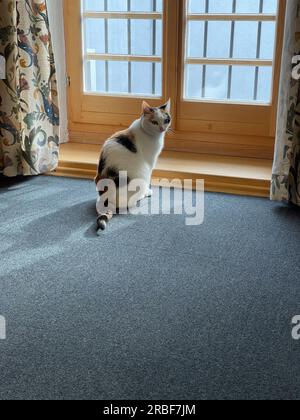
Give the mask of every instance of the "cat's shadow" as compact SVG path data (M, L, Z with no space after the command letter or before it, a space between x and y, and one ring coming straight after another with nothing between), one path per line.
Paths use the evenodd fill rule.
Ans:
M22 232L21 239L22 244L28 248L36 249L45 246L51 246L66 242L74 235L82 235L89 238L97 238L97 226L96 221L97 215L95 205L95 200L90 200L68 207L64 207L64 208L44 216L38 218L25 225ZM86 226L91 222L89 227L86 231ZM39 239L37 241L37 230Z

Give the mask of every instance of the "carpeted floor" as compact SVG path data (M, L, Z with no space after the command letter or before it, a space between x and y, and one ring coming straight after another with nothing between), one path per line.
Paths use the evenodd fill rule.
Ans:
M186 227L182 216L134 216L115 219L106 233L101 238L95 234L95 188L91 181L40 177L26 180L0 180L0 291L0 313L7 319L7 341L0 341L0 399L291 399L300 397L300 343L291 339L291 318L300 313L300 213L298 209L260 199L212 194L206 194L205 224L198 227Z

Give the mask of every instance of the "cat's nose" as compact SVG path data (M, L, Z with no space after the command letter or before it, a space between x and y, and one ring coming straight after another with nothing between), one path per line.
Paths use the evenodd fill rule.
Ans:
M172 121L171 120L169 117L164 120L164 124L168 124Z

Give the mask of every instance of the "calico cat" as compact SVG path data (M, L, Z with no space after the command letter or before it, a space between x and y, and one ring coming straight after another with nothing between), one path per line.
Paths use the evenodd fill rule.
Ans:
M109 179L114 181L117 189L119 186L119 171L126 171L128 176L127 182L137 179L142 179L145 183L145 187L139 192L141 200L153 194L150 188L151 179L153 170L156 166L157 160L163 149L165 134L170 129L171 121L170 111L171 105L170 99L168 102L160 107L152 107L144 101L142 105L142 115L126 130L116 133L106 141L102 149L99 162L97 174L95 181L97 185L102 179ZM97 223L100 230L105 230L108 222L113 218L113 213L108 207L105 211L101 211L98 215ZM108 189L101 191L97 188L100 195L106 193L109 195ZM116 197L110 197L107 202L117 201ZM115 202L115 208L119 208L119 203ZM128 193L128 201L130 198L130 193Z

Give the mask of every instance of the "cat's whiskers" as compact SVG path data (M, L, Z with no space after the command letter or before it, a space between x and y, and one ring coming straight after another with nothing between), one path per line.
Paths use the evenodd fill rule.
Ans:
M168 135L170 133L175 134L175 130L171 129L173 128L168 128L167 133Z

